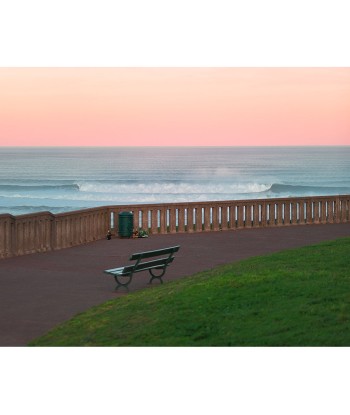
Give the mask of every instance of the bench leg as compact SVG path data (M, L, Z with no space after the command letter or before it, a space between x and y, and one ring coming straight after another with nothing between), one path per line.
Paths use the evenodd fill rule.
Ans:
M120 286L124 287L128 290L129 290L128 286L132 279L132 275L126 276L120 276L115 275L114 277L116 282L117 282L117 286L116 286L115 290L118 290Z
M165 274L166 268L164 267L165 268L158 269L158 271L161 270L161 273L159 274L152 269L149 269L151 276L149 283L150 284L152 283L153 279L159 279L162 284L163 284L162 276Z

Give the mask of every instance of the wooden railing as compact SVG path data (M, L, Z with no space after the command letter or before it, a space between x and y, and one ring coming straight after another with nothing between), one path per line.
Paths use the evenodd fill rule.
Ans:
M107 230L111 229L114 234L118 234L118 220L120 212L128 211L133 213L133 224L135 229L143 228L151 234L204 232L235 229L310 224L345 223L350 221L350 194L340 196L324 196L296 198L241 200L163 204L108 206L65 213L55 215L47 212L17 216L6 214L0 215L0 258L15 256L37 252L42 252L80 245L96 240L105 238Z

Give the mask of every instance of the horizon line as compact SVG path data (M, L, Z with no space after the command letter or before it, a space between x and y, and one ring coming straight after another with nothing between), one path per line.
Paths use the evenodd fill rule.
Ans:
M126 145L1 145L0 143L0 148L245 148L249 147L253 148L272 147L349 147L350 143L348 144L318 144L314 145L310 144L302 145L240 145L177 145L179 146L173 145L134 145L130 146Z

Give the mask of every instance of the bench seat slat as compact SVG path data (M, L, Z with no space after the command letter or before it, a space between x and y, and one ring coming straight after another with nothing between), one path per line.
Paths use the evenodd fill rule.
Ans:
M106 270L103 272L115 275L126 275L130 274L133 270L134 269L134 265L128 265L130 266L121 267L113 269Z
M135 267L134 272L138 272L154 268L164 268L162 267L169 265L172 261L173 263L174 258L161 258L163 259L159 259L145 262L140 263Z

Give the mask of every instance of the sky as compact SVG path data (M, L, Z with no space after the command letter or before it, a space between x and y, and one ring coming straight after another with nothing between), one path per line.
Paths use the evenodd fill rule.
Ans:
M350 68L289 68L185 67L83 68L23 68L0 68L0 144L5 146L223 146L326 145L350 145Z

